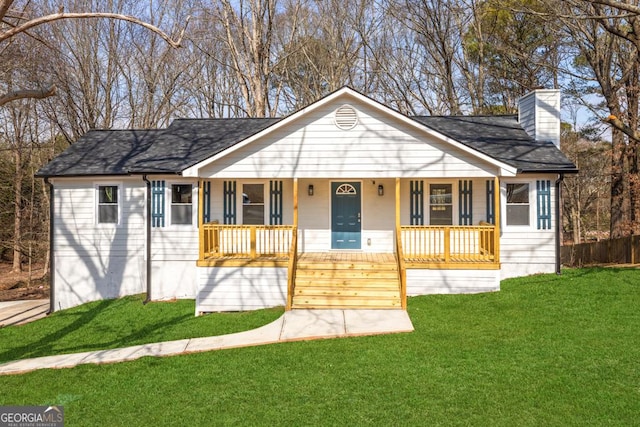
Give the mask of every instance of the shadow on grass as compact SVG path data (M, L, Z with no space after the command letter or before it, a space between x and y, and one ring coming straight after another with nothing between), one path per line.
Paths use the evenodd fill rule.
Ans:
M40 338L36 341L28 343L19 347L12 348L0 354L0 360L5 361L19 359L23 358L27 356L31 357L49 352L53 349L53 345L57 342L60 337L76 331L81 327L92 321L103 309L110 305L110 301L106 300L99 302L96 306L89 310L83 311L73 322L54 332L48 334ZM27 324L23 329L28 329Z
M50 319L43 319L44 321L64 323L65 317L76 317L70 324L56 326L52 328L43 328L41 322L36 329L36 324L25 325L21 327L16 335L23 343L0 353L0 363L13 360L50 355L108 349L148 343L151 336L158 331L181 323L193 317L193 315L188 313L175 315L174 313L167 314L167 318L163 321L141 324L139 328L135 328L125 335L116 335L113 339L97 340L96 337L101 334L108 336L114 335L114 328L102 322L96 322L100 315L105 315L105 310L117 303L121 300L103 300L77 311L56 313ZM74 333L92 336L89 340L84 340L79 336L71 342L64 342L66 336ZM43 332L29 339L30 328ZM117 319L117 323L121 323L123 319ZM135 318L129 320L135 322Z

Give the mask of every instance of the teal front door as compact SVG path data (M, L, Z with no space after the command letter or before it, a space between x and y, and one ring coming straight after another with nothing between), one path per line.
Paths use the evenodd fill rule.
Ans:
M359 182L331 182L332 206L332 249L361 249L361 186Z

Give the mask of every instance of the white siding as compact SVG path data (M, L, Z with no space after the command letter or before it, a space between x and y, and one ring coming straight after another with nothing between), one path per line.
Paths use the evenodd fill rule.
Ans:
M424 133L351 97L359 118L358 126L348 131L338 129L334 123L334 110L342 104L325 105L314 110L285 127L273 131L248 145L229 153L201 170L200 175L213 178L285 177L346 179L351 178L372 178L421 176L426 177L456 177L491 176L497 172L496 167L443 141L428 137Z
M551 230L538 230L531 232L510 232L505 230L502 234L501 239L501 259L502 277L503 279L541 273L551 273L555 272L556 265L555 250L555 233Z
M196 314L203 312L234 311L252 310L285 305L287 293L287 268L259 267L200 267L198 271L198 292L196 300Z
M502 203L500 253L502 272L503 279L541 273L550 273L555 272L556 262L555 231L556 227L555 209L556 197L555 184L556 175L528 175L527 178L505 179L501 184L501 199ZM506 226L506 183L528 182L530 186L530 226ZM537 210L536 183L538 179L551 181L551 210L552 216L551 229L543 230L537 229Z
M99 181L95 180L54 180L54 227L55 285L54 304L56 310L67 308L91 301L145 292L145 263L144 259L145 233L144 225L145 187L141 181L126 178ZM116 225L110 224L97 224L96 215L96 184L107 185L119 185L120 223Z
M412 296L434 294L454 294L487 292L499 290L500 280L500 270L438 270L416 269L408 269L406 274L407 284L407 295Z
M151 293L151 299L195 298L197 282L197 268L196 264L199 254L198 207L198 181L191 179L186 180L173 177L153 177L157 180L164 179L166 183L165 204L165 227L152 227L151 235L152 282ZM192 200L192 225L172 225L170 216L171 206L171 184L189 184L193 185Z
M180 299L187 298L192 299L196 297L197 285L198 269L196 265L197 256L192 260L177 261L173 260L154 261L152 265L152 280L151 299L156 300L160 300L176 298Z
M535 139L543 141L550 141L559 147L560 141L560 90L536 90L525 96L519 100L519 119L520 123L527 133Z
M54 302L56 309L63 309L91 301L146 292L146 186L140 177L127 178L93 180L85 179L55 179L55 215L54 219L55 289ZM197 182L190 180L194 187L194 225L172 226L167 219L165 227L152 228L151 235L152 280L151 299L195 298L197 282L198 237L197 218ZM96 224L96 186L98 185L120 185L120 225ZM165 215L170 209L170 191L166 198Z

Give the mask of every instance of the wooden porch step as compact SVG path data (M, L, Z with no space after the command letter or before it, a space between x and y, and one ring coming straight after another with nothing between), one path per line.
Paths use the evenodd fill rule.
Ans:
M353 297L370 297L374 299L389 298L400 298L400 293L399 289L392 287L388 287L375 289L350 286L352 287L325 286L327 287L315 286L317 287L300 287L295 289L294 296L312 297L317 296Z
M338 287L345 288L349 287L378 289L398 286L398 278L393 278L383 279L350 277L345 277L326 278L302 277L296 277L295 285L299 288L310 287Z
M317 280L324 279L333 280L331 279L351 278L375 280L386 279L396 280L398 276L397 269L360 269L356 270L340 269L297 269L297 277L303 279L315 279Z
M298 262L298 271L311 270L346 270L351 271L364 270L393 271L397 271L397 263L383 263L361 262Z
M400 288L398 268L396 262L379 262L367 260L338 260L333 260L306 261L298 263L293 295L293 308L338 309L399 309L403 306L400 297Z
M401 303L400 298L394 299L387 298L383 299L376 299L369 297L362 298L342 297L317 297L298 298L293 307L295 309L382 309L401 309Z

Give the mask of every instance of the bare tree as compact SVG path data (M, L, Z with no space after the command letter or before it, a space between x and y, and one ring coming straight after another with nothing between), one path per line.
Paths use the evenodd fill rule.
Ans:
M275 39L275 21L277 10L277 0L242 0L235 2L228 0L222 0L214 5L210 15L213 22L219 25L224 31L222 38L229 53L230 67L235 75L244 101L243 109L249 117L263 117L274 114L276 110L279 88L275 88L273 96L275 100L270 99L272 89L270 80L273 68L273 50Z
M174 39L157 27L132 16L115 13L103 12L64 12L63 6L56 13L39 14L28 2L16 5L15 0L0 0L0 54L6 48L2 45L8 42L19 34L29 35L31 30L40 26L62 20L73 19L80 19L99 18L125 21L145 28L161 37L170 45L174 47L180 47L184 33L184 27L177 39ZM27 98L45 98L55 94L56 86L43 82L37 87L16 88L0 93L0 106L15 100Z
M404 0L404 3L400 9L404 11L409 28L414 36L424 58L423 73L426 81L435 95L439 113L443 113L456 115L461 114L460 97L458 91L459 72L456 59L460 52L461 42L459 22L462 10L457 2L446 0Z
M172 118L184 111L187 100L185 88L190 85L188 71L193 62L193 57L183 50L174 49L154 34L138 26L126 26L124 54L117 55L120 78L119 85L122 92L127 92L125 96L128 104L125 115L129 127L149 128L167 126ZM142 10L136 15L144 16L148 23L165 26L178 25L185 2L181 0L161 0L148 5L146 10Z
M638 11L630 10L627 4L605 0L564 0L555 17L561 28L571 39L577 49L574 61L568 69L584 73L580 80L587 83L573 91L575 96L579 97L607 122L611 125L612 144L611 161L611 222L610 231L611 237L619 237L627 234L640 232L640 210L638 172L638 141L634 135L638 125L638 56L639 52L632 30L640 28ZM589 94L599 94L603 102L602 109L588 100Z
M284 25L292 14L298 14L298 21L297 34L286 32L286 39L281 40L274 71L275 79L283 88L284 108L288 111L299 109L311 103L325 95L345 85L358 86L358 66L364 63L364 46L363 35L366 31L365 25L360 19L367 19L363 9L366 5L361 0L329 1L310 1L308 7L300 7L300 4L290 4L278 19Z
M611 163L609 159L611 155L611 144L602 140L596 135L590 135L588 129L584 132L575 131L575 127L564 123L561 136L561 147L563 151L584 173L565 177L563 191L563 217L566 228L571 232L571 240L574 244L581 243L582 239L594 238L598 239L604 230L608 231L609 217L609 203L608 196L610 192L609 180Z

